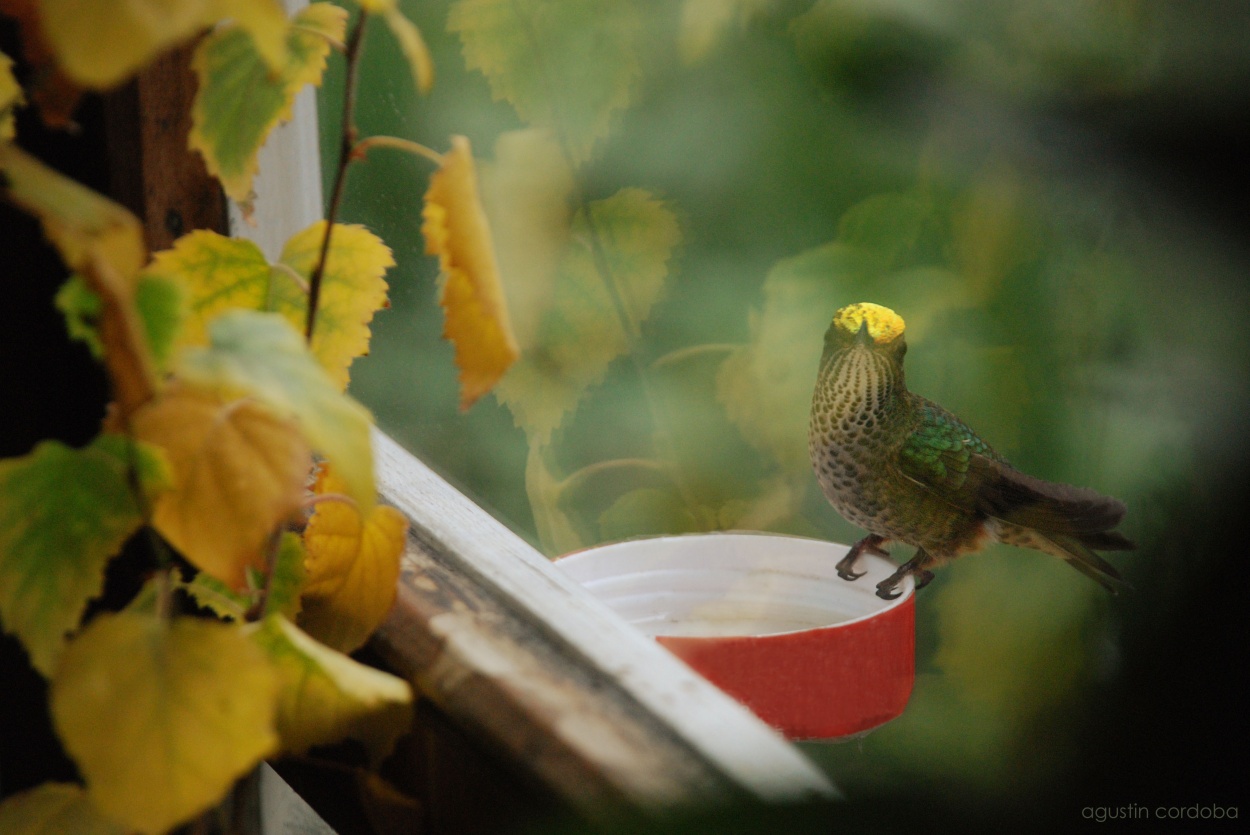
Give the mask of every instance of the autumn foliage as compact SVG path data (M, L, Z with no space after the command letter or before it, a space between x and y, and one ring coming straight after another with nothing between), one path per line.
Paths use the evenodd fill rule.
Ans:
M29 0L4 4L19 17L36 88L23 91L7 56L0 56L0 163L4 197L35 217L73 275L56 298L71 337L85 342L108 372L114 401L97 439L79 450L48 440L23 457L0 461L0 627L17 637L49 685L50 710L58 735L83 776L83 785L48 784L0 805L0 831L164 832L215 805L236 781L264 758L354 736L379 761L409 724L412 696L408 683L349 659L383 620L394 600L408 523L395 509L377 504L371 449L372 415L346 393L353 361L368 352L371 319L387 304L387 272L395 263L391 250L370 230L328 219L294 235L273 264L248 240L192 230L163 252L147 253L138 219L118 204L49 168L22 150L13 111L34 100L50 125L64 124L78 95L117 86L166 50L198 37L192 63L199 82L189 142L246 215L250 211L259 150L304 87L319 84L328 61L370 17L382 21L411 65L412 83L424 92L433 82L433 66L419 31L391 0L365 1L353 24L345 7L316 1L289 19L277 0L178 0L144 12L146 4ZM438 169L424 211L438 220L428 243L447 273L442 297L465 386L464 406L492 387L517 355L466 141L456 137ZM124 609L82 622L90 601L102 593L105 569L129 538L143 534L152 544L157 568L145 589Z

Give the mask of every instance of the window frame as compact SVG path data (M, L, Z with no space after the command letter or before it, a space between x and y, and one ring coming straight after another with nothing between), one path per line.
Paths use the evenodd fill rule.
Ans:
M622 804L649 813L669 806L747 799L772 803L840 796L826 776L794 746L749 711L592 597L543 555L380 430L374 430L374 456L380 497L406 515L410 528L396 604L371 643L387 663L470 734L538 780L576 810L594 817ZM318 124L314 91L307 87L297 99L291 121L274 132L261 154L253 220L247 223L232 203L229 212L231 233L253 240L273 260L288 237L323 217ZM289 13L307 4L305 0L284 0Z

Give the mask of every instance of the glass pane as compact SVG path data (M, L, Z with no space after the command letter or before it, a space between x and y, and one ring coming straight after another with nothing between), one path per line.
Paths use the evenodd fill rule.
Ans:
M1168 146L1190 123L1233 124L1230 92L1246 86L1250 60L1237 29L1184 4L1058 0L1013 3L732 0L461 0L400 5L425 33L438 74L432 93L419 97L393 35L377 20L366 35L356 124L361 136L395 134L444 152L453 134L470 137L522 357L496 392L460 414L452 347L442 339L436 261L424 254L420 201L433 167L427 159L378 148L352 167L339 220L368 225L395 250L390 309L375 319L372 353L352 367L352 389L390 433L550 555L641 534L726 529L768 530L852 542L864 535L822 498L807 458L807 419L824 333L838 307L866 300L890 307L906 320L908 387L953 411L1022 471L1120 497L1130 508L1124 531L1142 544L1138 554L1110 556L1139 585L1204 462L1237 452L1234 420L1245 404L1244 258L1215 182L1173 165L1210 152L1217 167L1240 156L1209 133L1201 149ZM817 754L846 785L887 786L914 773L991 797L1055 782L1068 763L1073 727L1060 722L1040 739L1036 723L1072 708L1075 693L1116 668L1115 600L1059 560L998 545L942 569L922 598L917 688L907 714L863 743ZM338 156L343 73L340 59L320 93L327 185Z

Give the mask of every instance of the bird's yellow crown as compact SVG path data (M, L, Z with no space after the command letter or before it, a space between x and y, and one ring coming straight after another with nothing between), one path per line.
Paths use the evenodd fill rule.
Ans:
M904 320L891 309L872 303L864 302L849 305L838 310L833 319L833 324L849 334L857 334L863 322L867 323L869 336L878 344L883 344L891 341L902 335L905 329Z

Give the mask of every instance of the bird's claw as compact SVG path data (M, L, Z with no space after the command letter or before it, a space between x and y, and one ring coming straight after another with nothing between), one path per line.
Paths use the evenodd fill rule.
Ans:
M853 570L856 561L861 554L865 552L885 557L890 555L879 545L886 540L875 536L869 536L854 544L845 556L840 560L836 566L838 576L845 581L854 581L865 575L867 572L857 572Z
M897 582L892 583L888 580L877 585L876 595L883 600L892 600L901 596L902 592L896 590Z

